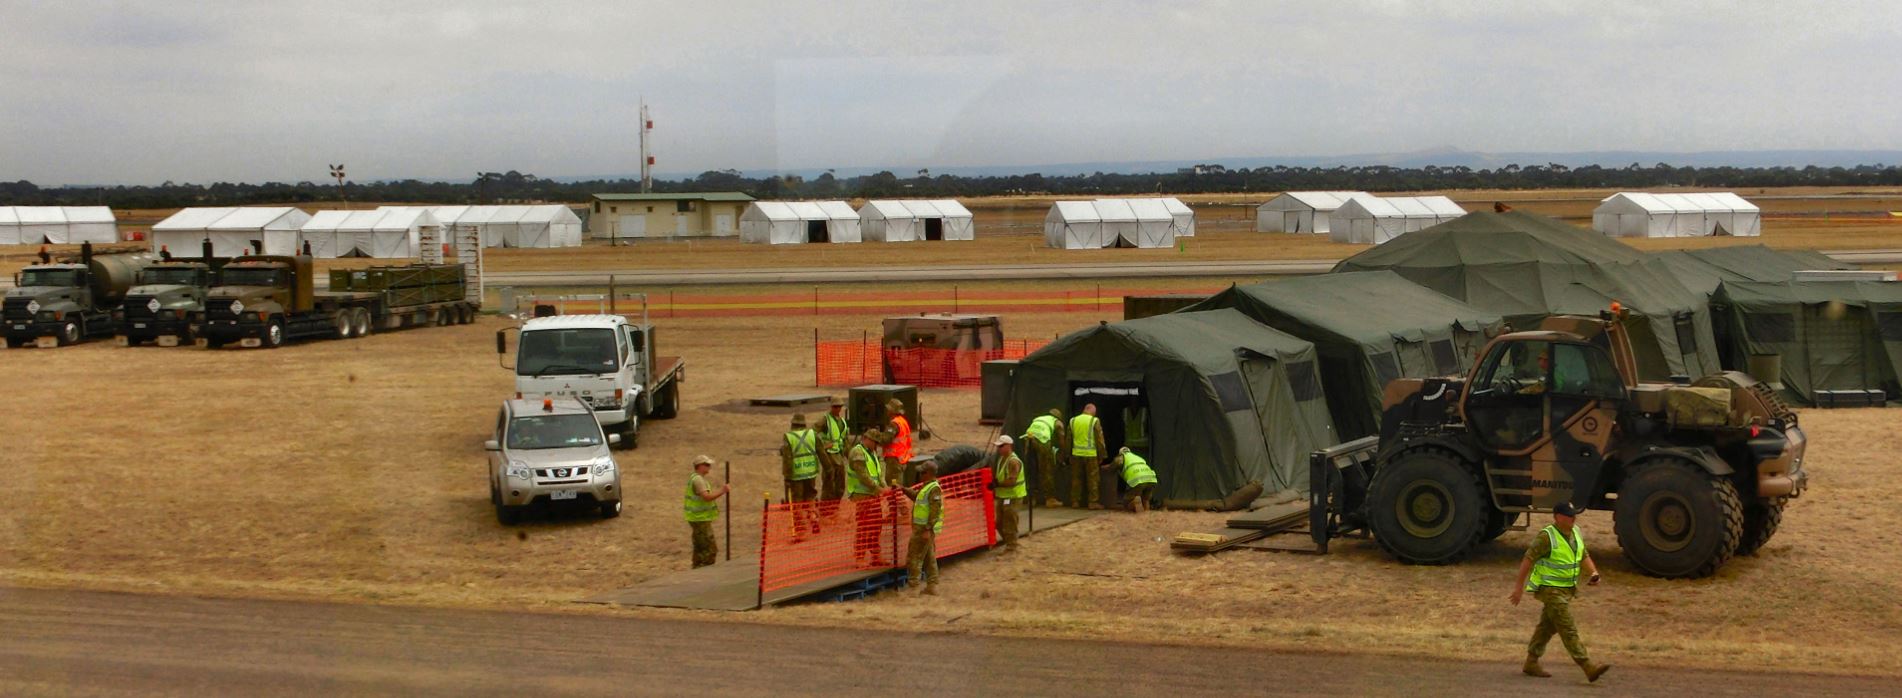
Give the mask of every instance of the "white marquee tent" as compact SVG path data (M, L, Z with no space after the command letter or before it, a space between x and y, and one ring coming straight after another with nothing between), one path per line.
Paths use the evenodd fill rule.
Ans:
M88 242L101 244L117 242L119 238L115 217L108 207L19 206L15 207L0 207L0 244L78 244Z
M582 222L573 209L565 205L550 204L546 205L487 205L387 206L383 209L425 209L441 226L460 225L476 226L485 247L536 248L575 247L582 245Z
M1178 199L1173 197L1159 199L1170 212L1173 220L1174 235L1178 237L1190 237L1195 235L1195 218L1193 210L1187 205Z
M970 211L954 200L937 200L875 200L867 202L859 211L862 239L869 241L974 240L973 218Z
M202 241L210 239L216 256L235 256L250 251L254 254L260 252L273 255L290 255L299 252L300 229L312 217L300 209L292 207L201 207L183 209L153 226L150 237L153 250L168 248L176 255L194 257L198 255Z
M1465 210L1446 196L1392 197L1355 196L1351 198L1330 215L1330 239L1339 242L1366 244L1379 244L1405 234L1457 218L1466 214Z
M794 244L814 242L856 243L861 241L861 217L844 201L757 201L750 204L740 216L740 239L747 243Z
M1366 192L1354 191L1296 191L1283 193L1258 207L1255 228L1257 232L1315 233L1325 234L1330 232L1331 214L1352 198L1358 196L1369 196Z
M385 206L372 211L319 211L300 229L302 243L308 245L313 256L321 258L351 257L408 258L419 256L421 230L440 226L428 207L407 207Z
M1593 228L1607 235L1625 237L1759 236L1761 232L1761 216L1759 207L1730 192L1702 193L1671 193L1621 192L1603 200L1593 213Z
M1066 249L1094 248L1118 246L1152 248L1173 246L1178 224L1176 215L1164 199L1152 198L1133 199L1099 199L1091 201L1061 201L1054 204L1046 216L1045 227L1046 245ZM1188 216L1188 226L1193 226L1193 213Z

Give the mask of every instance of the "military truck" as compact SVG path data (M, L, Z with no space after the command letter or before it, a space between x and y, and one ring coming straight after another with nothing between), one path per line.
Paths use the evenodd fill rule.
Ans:
M1650 575L1675 578L1709 576L1734 555L1752 555L1776 533L1786 501L1800 495L1808 482L1803 463L1806 440L1796 416L1770 387L1740 372L1723 372L1692 381L1681 376L1668 383L1639 382L1621 307L1595 317L1551 317L1536 331L1508 333L1493 339L1465 377L1396 379L1385 388L1381 430L1371 472L1348 478L1346 522L1366 527L1385 551L1412 564L1449 564L1512 527L1519 517L1550 511L1562 501L1613 513L1618 542L1634 565Z
M134 287L128 290L123 305L116 315L120 346L138 346L148 341L168 347L194 343L202 317L207 293L215 284L216 274L228 259L213 256L211 244L206 241L200 258L174 258L166 254L140 271Z
M26 266L15 276L15 288L8 290L0 307L0 318L4 323L4 346L66 346L92 338L111 336L115 330L114 315L140 272L156 258L147 253L94 253L93 247L88 243L82 245L80 257Z
M333 272L329 291L315 291L313 261L309 255L257 255L236 257L219 271L217 285L208 291L199 343L213 349L235 341L243 346L275 348L293 339L312 338L346 339L363 337L377 331L429 325L466 324L474 320L480 306L466 295L463 264L417 264Z

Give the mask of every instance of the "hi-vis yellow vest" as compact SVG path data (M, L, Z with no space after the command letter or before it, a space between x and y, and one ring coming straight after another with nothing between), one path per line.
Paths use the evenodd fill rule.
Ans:
M795 481L809 480L817 477L819 470L815 432L809 428L786 432L785 437L790 449L791 459L791 479Z
M942 510L936 521L931 520L929 503L932 495L938 493L941 489L939 483L935 480L922 486L913 505L912 516L912 524L921 526L929 524L935 534L943 529Z
M698 474L692 474L688 481L683 502L685 520L689 522L709 522L719 519L719 508L717 502L706 500L700 497L695 488L695 481L699 479Z
M856 477L847 476L848 495L864 494L868 495L877 493L878 489L883 483L881 462L877 456L861 444L852 446L852 454L860 457L864 460L868 474L873 483L873 487L867 490Z
M1535 591L1539 586L1562 587L1576 587L1581 564L1586 555L1585 546L1579 526L1573 525L1572 540L1568 541L1553 525L1549 525L1541 532L1548 537L1550 551L1547 556L1536 561L1527 582L1526 591Z
M1049 414L1045 414L1033 419L1028 426L1025 435L1036 440L1045 445L1051 444L1054 432L1059 423L1057 418Z
M1097 456L1097 445L1095 441L1095 427L1098 421L1095 416L1087 414L1079 414L1070 422L1072 445L1071 454L1081 456Z

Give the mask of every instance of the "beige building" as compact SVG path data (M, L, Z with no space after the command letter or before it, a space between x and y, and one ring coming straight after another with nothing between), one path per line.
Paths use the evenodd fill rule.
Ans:
M699 192L701 193L597 194L593 196L587 227L590 237L597 239L623 239L701 237L730 237L739 235L739 215L754 198L741 192Z

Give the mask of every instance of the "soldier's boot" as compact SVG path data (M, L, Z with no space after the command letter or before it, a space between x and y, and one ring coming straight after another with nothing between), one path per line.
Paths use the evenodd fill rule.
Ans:
M934 596L938 595L935 583L927 583L921 593L927 596Z
M1538 657L1529 655L1527 656L1521 672L1528 676L1545 678L1552 675L1541 667Z
M1047 508L1059 508L1063 505L1054 497L1046 497L1044 505Z
M1595 682L1612 667L1608 664L1597 664L1589 660L1579 661L1579 666L1583 671L1588 682Z

